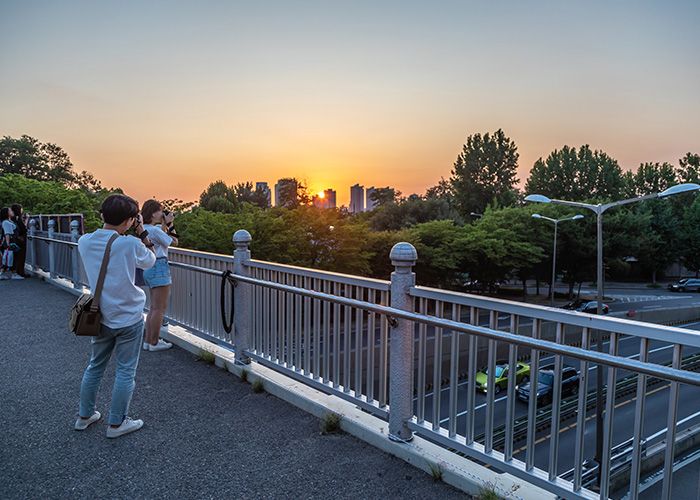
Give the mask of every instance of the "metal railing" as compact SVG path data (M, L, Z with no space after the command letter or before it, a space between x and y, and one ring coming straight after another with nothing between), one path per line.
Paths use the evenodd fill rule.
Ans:
M396 244L390 255L395 269L390 282L253 260L248 249L251 239L245 230L234 234L234 257L182 249L169 250L174 282L169 318L219 342L235 345L237 363L258 362L313 387L346 399L389 422L389 438L409 442L414 433L566 498L607 498L610 494L610 472L614 451L623 443L631 447L629 497L638 497L645 439L659 435L660 429L645 427L646 403L662 397L666 417L663 498L670 498L676 432L681 388L699 389L700 375L683 364L683 355L700 352L700 334L683 329L586 314L416 286L413 270L418 255L408 243ZM583 465L592 452L585 440L590 414L590 374L595 369L606 370L604 449L598 488L583 486ZM38 235L30 226L29 264L64 278L68 269L76 287L86 283L74 242ZM235 331L228 335L222 327L218 309L223 271L234 269L226 279L236 285L233 290ZM542 366L550 368L551 390L545 403L538 396ZM578 369L576 392L561 385L565 363ZM616 424L615 411L621 400L635 406L632 420ZM606 335L608 350L603 354L589 348L595 335ZM70 267L60 263L58 247L65 247L72 260ZM528 377L531 389L524 404L516 400ZM651 378L667 393L647 391ZM574 417L575 423L562 427L562 416ZM572 480L563 478L573 462ZM547 430L537 424L549 418ZM617 391L624 380L625 392Z

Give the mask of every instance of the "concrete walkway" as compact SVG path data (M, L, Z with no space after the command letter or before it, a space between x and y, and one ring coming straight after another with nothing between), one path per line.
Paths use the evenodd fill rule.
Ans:
M24 282L0 281L0 397L3 425L0 435L0 498L314 498L465 498L464 494L347 434L319 435L319 420L268 394L253 394L250 386L227 372L196 360L191 354L177 348L158 353L142 352L130 414L145 421L142 431L114 440L106 440L103 421L80 433L73 430L81 376L88 359L89 340L72 337L65 325L74 297L35 278ZM110 363L98 399L98 411L107 414L114 367Z

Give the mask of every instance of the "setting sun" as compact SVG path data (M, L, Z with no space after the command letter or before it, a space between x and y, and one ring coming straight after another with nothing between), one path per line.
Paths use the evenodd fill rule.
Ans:
M318 197L321 198L325 198L325 192L323 191L319 191L318 193Z

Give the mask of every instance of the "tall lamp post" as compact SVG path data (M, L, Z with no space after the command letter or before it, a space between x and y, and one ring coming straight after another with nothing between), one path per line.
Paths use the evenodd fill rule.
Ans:
M554 223L554 236L552 258L552 276L550 288L550 305L554 306L554 290L556 274L557 239L558 231L558 224L561 222L581 219L585 216L579 214L569 217L558 219L550 218L536 213L531 216L536 219L541 219Z
M605 204L590 204L579 202L551 199L541 194L533 194L526 196L525 201L543 203L550 203L591 210L596 214L597 224L597 314L603 315L603 215L608 209L650 199L665 198L670 196L700 190L700 185L692 183L686 183L673 186L661 192L639 197L612 202ZM595 459L599 466L598 480L600 478L600 469L603 447L603 378L602 369L598 369L596 376L596 450ZM602 335L598 332L596 344L598 352L603 352L603 346Z

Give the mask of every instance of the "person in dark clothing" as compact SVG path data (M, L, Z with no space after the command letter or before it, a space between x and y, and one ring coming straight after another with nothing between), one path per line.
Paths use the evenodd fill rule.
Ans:
M27 245L27 234L26 217L22 210L22 206L19 204L13 204L11 207L14 217L13 221L17 227L15 233L15 241L20 248L14 255L14 272L18 275L24 277L28 277L25 273L25 265Z

